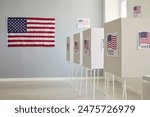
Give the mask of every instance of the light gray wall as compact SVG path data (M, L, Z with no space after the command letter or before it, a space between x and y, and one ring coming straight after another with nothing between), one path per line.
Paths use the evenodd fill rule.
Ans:
M71 34L81 31L76 28L76 20L78 17L85 18L90 18L91 22L91 27L101 27L103 22L102 13L102 0L0 0L0 78L25 77L64 77L68 75L68 68L66 58L66 37ZM13 47L9 48L7 47L6 17L15 16L46 17L56 17L56 45L54 48L38 47Z

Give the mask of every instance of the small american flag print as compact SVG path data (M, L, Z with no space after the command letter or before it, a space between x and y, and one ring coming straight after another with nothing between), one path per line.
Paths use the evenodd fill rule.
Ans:
M90 19L86 18L78 18L77 21L77 27L80 28L90 28Z
M88 55L90 55L90 43L88 39L85 39L84 42L84 53Z
M140 46L141 44L145 44L150 45L150 32L140 32L139 35L139 42Z
M74 44L74 49L76 53L79 49L79 45L78 41L75 41Z
M8 43L8 47L54 47L55 45L55 18L47 18L29 17L8 17L7 20L7 33Z
M117 50L117 35L113 35L111 34L107 36L107 49L116 50Z
M136 17L141 17L141 6L134 6L133 9L133 16Z
M141 12L141 6L136 6L132 9L134 9L134 13L136 14L140 14Z

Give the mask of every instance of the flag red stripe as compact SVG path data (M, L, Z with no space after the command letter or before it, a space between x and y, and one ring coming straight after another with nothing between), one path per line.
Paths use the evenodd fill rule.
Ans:
M35 24L48 25L55 25L55 23L48 22L50 23L42 22L27 22L27 24Z
M108 47L106 48L112 48L110 49L116 50L117 48L117 36L113 36L114 35L112 35L111 39L112 37L111 42L110 40L107 44Z
M25 33L43 33L46 34L44 33L50 34L54 34L56 32L52 31L28 31Z
M8 40L8 42L55 42L55 40Z
M36 18L28 17L27 20L55 20L55 18Z
M39 26L35 27L37 26L33 27L35 26L29 26L31 27L27 26L27 29L55 29L55 27L37 27Z
M56 45L52 44L48 45L44 44L11 44L9 45L8 43L8 47L36 47L34 46L41 47L54 47Z
M16 35L14 36L8 36L8 38L55 38L55 36L35 36L23 35Z

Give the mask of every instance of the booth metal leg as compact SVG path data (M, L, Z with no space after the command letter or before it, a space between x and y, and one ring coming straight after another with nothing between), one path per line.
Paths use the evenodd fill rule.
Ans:
M81 96L82 85L83 75L83 67L81 67L80 78L80 87L79 92L79 96Z
M90 86L92 86L93 79L92 76L92 72L94 71L90 70L90 77L89 82L90 80Z
M123 78L123 98L122 96L123 100L127 100L127 93L126 82L126 78Z
M115 99L115 89L114 82L115 84L114 78L114 74L112 74L112 79L113 91L113 99Z
M106 84L107 88L105 89L107 89L106 94L107 99L108 98L109 90L109 81L110 75L111 74L107 73L107 80L106 78L107 82Z
M70 85L71 83L71 64L72 63L68 62L68 74L69 78L68 78Z
M106 95L107 91L107 72L104 72L104 95Z
M98 90L99 82L99 78L100 80L99 73L99 69L97 69L97 73L96 77L97 75L96 79L97 77L96 81L97 79L97 83L96 86Z
M93 71L93 100L95 100L95 68Z
M87 99L87 94L88 90L87 92L88 88L88 85L87 87L88 83L88 69L86 67L86 78L85 76L86 84L85 89L86 93L85 91L86 95L86 101Z
M77 90L77 82L78 70L78 64L76 64L75 77L75 88L74 86L75 90L76 92Z
M71 84L73 88L73 84L74 72L74 66L72 62L71 65Z

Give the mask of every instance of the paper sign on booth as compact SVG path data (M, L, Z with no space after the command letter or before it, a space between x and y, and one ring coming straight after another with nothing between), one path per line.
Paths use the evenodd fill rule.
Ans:
M76 54L79 50L79 43L80 42L76 41L74 43L74 52L76 52Z
M149 50L150 50L150 31L141 31L143 32L139 32L138 35L139 35L138 38L138 49Z
M88 18L78 18L77 21L77 28L90 28L90 19Z
M141 5L137 5L139 6L134 6L133 9L133 16L136 17L141 17L142 16L141 11Z
M107 54L113 57L117 57L118 55L118 33L116 32L112 33L109 33L107 36Z
M86 39L84 41L84 54L90 55L90 46L89 41L90 40Z

